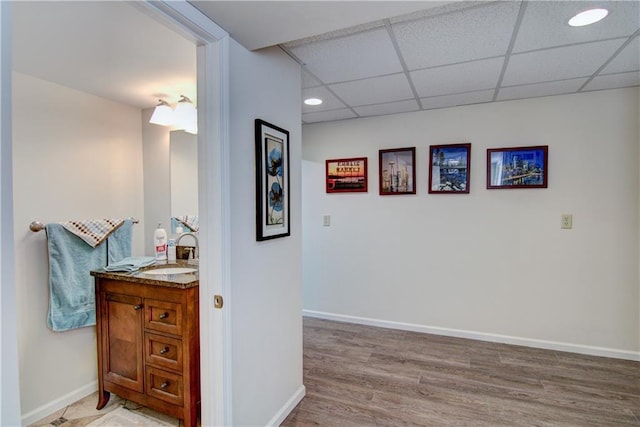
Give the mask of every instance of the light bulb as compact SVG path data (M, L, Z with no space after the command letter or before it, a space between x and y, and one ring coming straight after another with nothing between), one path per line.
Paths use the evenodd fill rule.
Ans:
M149 123L160 125L168 126L173 124L174 120L174 112L170 106L166 101L160 100L159 99L159 104L155 108L153 113L149 121Z
M197 112L194 105L188 97L181 95L181 98L177 105L174 113L175 115L175 124L178 129L193 129L194 127L193 123L197 123Z

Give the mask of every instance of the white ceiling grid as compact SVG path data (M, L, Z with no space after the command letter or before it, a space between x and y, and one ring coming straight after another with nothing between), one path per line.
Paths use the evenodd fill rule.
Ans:
M498 1L494 2L460 2L284 44L280 46L303 66L303 97L317 96L325 102L317 107L303 107L303 123L309 123L372 116L495 101L553 95L640 85L640 1ZM605 6L609 11L609 16L599 23L587 27L571 28L565 22L578 12L595 6Z

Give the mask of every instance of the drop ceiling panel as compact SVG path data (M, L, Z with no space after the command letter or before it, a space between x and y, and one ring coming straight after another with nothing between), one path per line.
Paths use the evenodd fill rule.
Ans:
M314 77L303 68L302 69L302 88L308 88L313 87L320 86L322 83Z
M349 105L356 106L404 100L414 98L412 90L404 73L384 76L336 84L329 86L331 90Z
M347 107L344 103L340 100L329 90L325 87L314 87L316 88L303 89L302 94L302 99L312 98L311 97L323 100L322 104L315 106L309 106L303 103L302 110L303 113L311 113L321 111L341 109Z
M486 102L490 102L492 100L494 92L493 90L485 90L483 91L478 91L458 94L425 98L421 98L421 102L423 106L423 109L430 109L450 107L462 105L466 105Z
M587 78L581 78L579 79L573 79L550 82L508 87L504 87L499 90L497 100L505 100L527 98L563 94L576 92L587 80Z
M521 54L511 55L502 84L508 86L590 76L610 58L613 52L621 46L624 40L617 39L543 50Z
M305 64L308 70L325 83L329 83L360 79L374 76L401 72L402 68L386 30L382 28L331 40L324 40L316 43L303 45L291 48L291 52Z
M481 60L466 63L440 67L411 72L410 74L417 92L420 97L425 97L450 94L494 88L497 84L503 63L503 58L497 58L493 59Z
M326 111L322 112L310 113L302 114L302 119L303 123L310 123L341 120L353 118L357 117L355 113L350 109L345 109Z
M514 46L514 53L556 46L620 37L627 37L634 33L640 26L639 1L592 2L564 1L529 1ZM567 23L570 18L579 12L595 6L608 8L611 12L605 19L592 25L580 27L570 27Z
M392 27L400 49L407 66L411 70L483 58L505 55L512 35L519 8L520 2L503 2L464 10L430 18L395 24Z
M413 100L395 102L380 104L358 107L354 107L354 110L361 116L375 116L417 111L420 109L416 100L412 99Z
M637 37L623 49L602 71L601 74L608 74L640 70L640 38Z
M591 82L585 86L584 90L588 91L590 90L611 89L615 88L628 87L640 85L640 72L636 71L637 72L631 72L598 76L594 78Z

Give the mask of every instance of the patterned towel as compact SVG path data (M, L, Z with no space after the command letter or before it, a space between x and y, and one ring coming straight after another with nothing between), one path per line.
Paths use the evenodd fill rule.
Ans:
M98 220L69 221L60 223L65 229L81 238L83 240L90 246L94 248L102 243L110 234L124 223L124 219L102 219Z
M183 216L175 217L178 221L182 223L192 231L197 232L199 228L199 220L198 216L190 215L185 215L187 216Z

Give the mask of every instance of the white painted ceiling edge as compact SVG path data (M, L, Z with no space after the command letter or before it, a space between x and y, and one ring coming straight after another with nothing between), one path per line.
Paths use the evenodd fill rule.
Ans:
M391 17L442 6L453 1L372 1L188 1L206 15L213 18L216 23L227 31L231 37L249 50L253 50L314 36Z
M155 107L160 97L174 105L183 93L196 103L196 63L193 39L176 27L170 28L145 14L136 2L36 2L14 2L14 45L13 66L16 71L142 109ZM211 1L191 2L183 1L181 7L193 5L224 29L237 41L250 50L308 37L359 24L441 5L450 2L436 1Z

